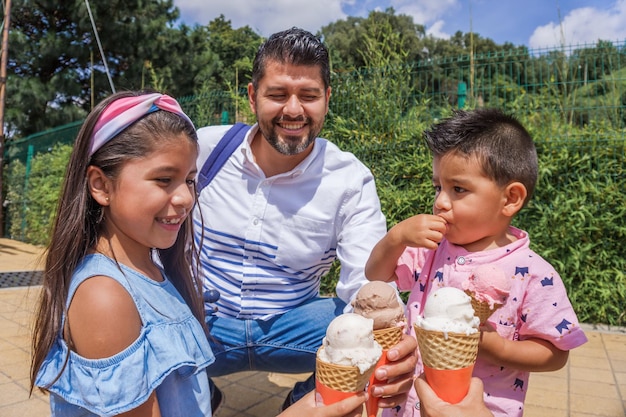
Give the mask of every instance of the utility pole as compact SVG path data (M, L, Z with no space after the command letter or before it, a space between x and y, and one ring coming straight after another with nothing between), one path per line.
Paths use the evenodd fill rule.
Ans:
M2 193L3 187L4 150L5 146L5 131L4 124L5 107L6 87L8 52L8 43L10 20L10 16L11 0L5 0L4 11L5 12L3 24L1 53L0 64L0 237L4 237L4 194Z

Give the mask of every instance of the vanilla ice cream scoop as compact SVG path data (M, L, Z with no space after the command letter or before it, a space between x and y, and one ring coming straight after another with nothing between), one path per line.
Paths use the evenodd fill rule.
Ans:
M373 320L361 316L353 313L345 313L332 320L327 329L326 335L323 340L323 348L319 352L319 359L336 365L357 366L362 374L377 363L382 353L382 347L375 341L373 333Z
M425 330L469 334L478 332L479 320L474 314L474 310L471 304L471 297L466 294L461 290L453 287L442 287L431 293L426 300L422 317L417 317L416 324Z
M399 301L397 291L392 285L382 281L372 281L361 287L352 303L354 313L373 320L373 326L374 330L398 326L404 326L406 323L404 307Z

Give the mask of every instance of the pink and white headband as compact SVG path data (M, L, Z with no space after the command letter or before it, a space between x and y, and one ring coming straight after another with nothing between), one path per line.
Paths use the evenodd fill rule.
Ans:
M106 107L100 116L94 128L91 140L89 155L92 156L96 151L130 125L148 114L158 110L164 110L178 115L182 117L193 127L193 123L190 119L184 112L176 100L169 96L158 93L152 93L138 96L125 97L115 100Z

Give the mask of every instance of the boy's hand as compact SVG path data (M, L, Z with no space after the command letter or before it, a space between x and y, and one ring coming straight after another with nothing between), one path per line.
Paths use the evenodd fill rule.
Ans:
M418 214L407 219L395 225L392 229L395 229L403 245L410 247L421 247L429 249L436 249L443 238L446 231L446 221L442 218L438 216L429 214Z

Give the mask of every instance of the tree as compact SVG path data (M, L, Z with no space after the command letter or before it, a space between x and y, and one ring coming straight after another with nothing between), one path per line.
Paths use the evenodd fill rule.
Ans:
M48 129L83 118L95 103L110 94L111 90L84 0L68 0L61 2L49 0L16 0L13 9L13 29L10 40L12 53L9 58L7 89L7 124L13 136L23 136ZM181 26L179 30L173 26L179 15L171 0L114 0L90 2L91 9L115 90L137 89L151 86L150 71L157 76L159 83L175 96L190 94L199 86L198 75L204 73L214 58L208 51L205 28Z
M257 34L248 26L233 29L229 20L221 15L206 26L208 41L208 47L216 59L214 63L215 67L210 76L204 78L200 88L196 89L195 105L190 111L196 115L196 120L199 126L211 124L230 123L237 121L247 121L251 122L254 118L249 109L247 97L247 84L251 81L252 63L255 55L264 38Z
M247 25L237 29L232 28L230 20L225 20L224 14L209 23L207 27L209 49L219 57L219 71L215 74L212 87L223 91L241 88L245 88L251 79L252 67L252 62L260 45L263 41L262 37L256 33Z
M358 51L363 51L364 43L373 41L381 44L387 44L387 32L379 30L383 27L392 27L395 34L396 40L393 45L396 49L390 52L397 53L402 52L405 62L413 62L423 58L423 40L425 36L425 26L414 23L411 16L401 14L396 16L394 8L387 8L384 12L376 11L370 12L367 18L349 17L345 20L339 20L321 28L319 35L323 37L324 42L329 49L334 68L344 70L360 68L367 65L366 58Z

